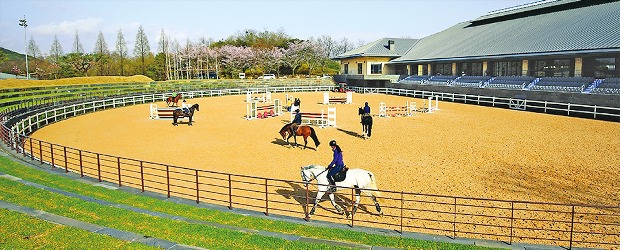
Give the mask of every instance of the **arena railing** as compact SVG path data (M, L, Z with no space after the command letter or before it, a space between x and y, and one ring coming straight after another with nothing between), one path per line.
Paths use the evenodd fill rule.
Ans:
M225 206L231 209L239 208L260 211L266 215L275 214L309 219L309 205L313 205L316 192L316 185L305 186L299 181L267 178L196 169L106 154L69 147L28 137L27 134L47 124L87 112L161 100L165 94L119 97L71 104L69 108L47 105L42 108L28 107L0 113L2 141L15 152L42 164L94 178L98 181L139 189L143 192L151 192L202 202ZM388 229L400 233L415 232L446 236L452 238L469 238L501 241L507 244L524 243L555 245L570 248L577 247L620 248L620 206L604 206L581 204L567 204L478 198L428 194L386 190L381 190L381 202L385 215L379 216L371 208L375 207L368 197L363 197L357 213L351 216L349 212L355 198L355 189L338 192L339 202L347 205L348 218L338 214L330 206L317 210L316 219L348 224L352 227L359 226ZM245 93L241 89L225 90L195 91L194 97L218 96L235 93ZM38 110L21 120L13 123L12 127L6 126L13 117L20 115L22 110ZM272 89L272 91L326 91L318 88Z
M450 93L446 92L428 91L408 89L384 88L373 88L351 87L349 88L359 93L377 93L410 97L423 99L437 96L439 101L447 101L505 108L515 109L515 103L518 102L521 110L525 110L552 114L604 120L615 121L620 121L620 107L610 107L594 105L586 105L546 101L523 99L478 95Z

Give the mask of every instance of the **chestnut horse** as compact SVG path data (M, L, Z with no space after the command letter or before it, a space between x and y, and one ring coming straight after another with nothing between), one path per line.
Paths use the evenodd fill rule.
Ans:
M291 124L289 123L285 125L284 125L280 131L280 135L281 135L283 140L286 140L289 145L290 145L289 141L288 141L290 137L294 136L295 144L296 145L297 145L296 136L303 136L305 144L304 145L304 149L306 149L307 145L307 138L310 136L313 140L315 144L315 150L317 149L320 144L320 143L316 135L314 128L313 128L309 126L302 125L298 126L298 128L295 134L291 134L290 129Z
M170 96L166 98L166 103L168 107L174 106L178 106L178 102L182 97L181 93L179 93L174 97Z

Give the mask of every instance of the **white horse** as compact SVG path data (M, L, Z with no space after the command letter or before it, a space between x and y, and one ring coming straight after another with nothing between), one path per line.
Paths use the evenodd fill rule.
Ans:
M356 200L351 213L351 217L356 212L360 199L360 193L363 192L370 195L375 205L377 212L382 215L383 213L379 204L377 201L378 191L374 174L368 171L361 169L349 169L344 180L340 182L336 182L337 188L355 188L356 194L355 193ZM344 212L340 206L335 201L333 192L329 192L329 182L327 178L327 172L326 167L319 165L310 165L301 167L301 176L305 186L307 186L311 181L316 179L318 183L318 192L313 206L308 216L313 215L317 205L325 193L329 193L329 197L332 205L335 207L339 214L343 214Z

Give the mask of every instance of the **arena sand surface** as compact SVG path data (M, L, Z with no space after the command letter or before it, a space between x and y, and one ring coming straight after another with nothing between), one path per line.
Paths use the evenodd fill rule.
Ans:
M328 142L335 138L344 151L344 162L351 168L362 168L374 172L380 189L387 190L469 197L530 201L606 205L617 206L620 202L620 123L446 102L439 102L440 110L433 113L418 113L413 117L375 117L371 140L360 138L361 126L357 108L368 102L376 115L381 101L390 106L403 106L408 101L415 101L420 108L425 100L391 95L354 93L353 104L332 105L337 108L337 128L316 128L321 145L316 151L313 141L308 137L308 149L290 147L283 142L278 133L281 127L290 120L290 112L275 118L246 121L245 95L192 99L187 102L200 104L200 110L195 113L193 126L182 124L173 127L170 120L149 120L149 104L125 107L84 115L49 125L35 132L31 137L63 145L108 154L192 168L271 178L300 181L299 167L311 164L327 165L333 157ZM289 93L301 99L301 112L327 111L327 106L322 104L323 92L311 93ZM285 100L284 93L274 93L271 98ZM164 107L165 103L159 102L158 107ZM345 94L329 93L334 96Z

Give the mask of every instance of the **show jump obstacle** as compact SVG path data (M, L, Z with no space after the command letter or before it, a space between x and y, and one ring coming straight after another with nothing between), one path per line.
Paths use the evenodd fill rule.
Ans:
M181 108L159 108L158 109L157 104L151 104L150 107L150 119L172 119L174 110L179 109Z
M274 104L268 105L258 106L256 102L251 102L246 104L246 120L259 119L278 116L282 114L282 107L279 99L273 99Z
M248 91L246 94L246 102L259 102L268 103L272 102L271 96L271 92L266 92L261 94L263 95L259 96L253 96L251 92Z
M428 106L427 108L427 103L425 100L424 103L424 107L418 111L420 111L426 113L432 113L436 110L439 110L438 105L438 96L435 96L435 106L432 105L432 102L433 96L431 96L428 98Z
M327 127L329 126L336 127L336 107L329 107L326 114L323 109L321 112L301 112L302 118L302 124L307 125L314 124L321 128ZM291 122L294 118L295 113L291 112Z
M388 106L384 103L380 101L379 108L379 116L381 117L396 116L412 116L416 110L416 103L414 102L408 102L407 100L406 105L402 106Z
M323 103L325 105L327 105L331 103L348 104L351 104L352 102L352 92L346 92L346 97L330 97L328 92L324 92L324 96Z

